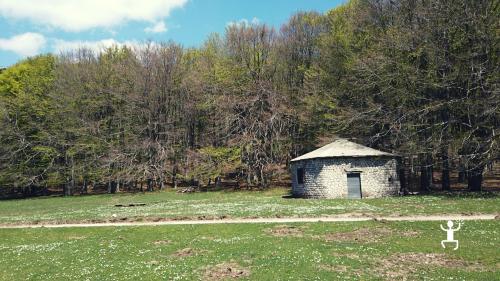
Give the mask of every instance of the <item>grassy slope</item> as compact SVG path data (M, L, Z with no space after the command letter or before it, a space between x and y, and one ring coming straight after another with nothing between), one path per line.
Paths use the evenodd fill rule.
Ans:
M406 277L423 280L496 280L500 274L500 259L498 254L500 222L496 221L467 221L456 235L461 244L457 251L440 248L440 240L445 238L445 233L439 229L439 222L388 222L288 224L294 227L286 236L274 236L267 232L277 226L273 224L134 227L47 229L18 229L0 230L0 280L198 280L204 278L207 269L222 263L234 263L251 274L242 280L401 280ZM193 249L194 255L182 257L171 256L177 251L188 247ZM417 255L418 261L412 260L411 255ZM339 232L345 233L330 240ZM359 235L348 236L357 231ZM164 244L154 241L169 241Z
M92 220L103 221L113 219L112 215L116 213L117 219L124 218L131 220L166 218L172 219L205 217L216 218L224 216L233 217L319 216L352 213L356 214L401 215L423 214L500 213L500 196L495 196L488 198L474 198L435 196L420 196L353 200L338 199L330 200L290 199L281 198L288 192L283 189L274 189L266 191L215 192L188 194L179 194L172 191L140 194L126 194L44 198L39 198L20 200L0 201L0 223L61 222L88 221ZM140 203L147 205L138 207L113 207L116 204Z

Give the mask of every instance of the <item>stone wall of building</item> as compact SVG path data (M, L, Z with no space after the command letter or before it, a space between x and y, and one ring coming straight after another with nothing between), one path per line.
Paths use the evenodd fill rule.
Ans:
M292 183L292 192L294 196L301 197L326 198L347 198L347 173L354 172L360 172L362 198L370 198L397 195L400 189L400 185L397 166L397 159L389 157L347 157L345 158L318 158L299 161L291 163ZM297 168L304 168L304 184L298 184L297 179Z

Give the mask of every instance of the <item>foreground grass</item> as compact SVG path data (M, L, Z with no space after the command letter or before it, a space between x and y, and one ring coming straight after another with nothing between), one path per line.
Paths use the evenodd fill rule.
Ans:
M245 217L307 217L346 214L395 215L456 214L493 214L500 213L500 196L494 194L486 197L440 196L415 196L356 200L336 199L322 200L300 199L286 199L282 197L289 192L284 189L273 189L265 191L211 192L188 194L181 194L171 191L147 193L104 195L40 198L17 200L0 201L0 224L53 222L57 223L82 221L137 220L217 218L226 217L240 218ZM133 203L144 203L144 206L128 207L115 207L115 205L127 205Z
M456 235L461 244L459 250L442 249L439 243L446 235L439 228L440 222L384 222L286 224L288 225L262 224L134 227L113 227L46 229L0 229L0 280L214 280L237 278L241 280L361 280L427 280L498 280L500 273L499 239L500 221L467 221Z

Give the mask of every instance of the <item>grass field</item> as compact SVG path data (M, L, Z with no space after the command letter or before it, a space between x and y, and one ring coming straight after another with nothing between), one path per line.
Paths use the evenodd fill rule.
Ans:
M394 222L378 221L334 223L240 224L103 227L46 229L0 229L0 280L222 280L226 279L251 280L500 280L500 220L466 221L455 237L462 243L457 251L441 248L440 243L447 236L439 227L440 222ZM364 214L386 216L438 214L500 214L500 197L494 194L413 196L375 199L349 200L341 199L327 200L286 199L287 189L272 189L264 191L214 192L181 194L170 191L150 193L41 198L0 201L0 224L86 222L159 220L164 219L187 219L269 217L313 217L345 214L356 215Z
M72 228L58 229L0 229L0 280L216 280L237 278L241 280L500 280L500 260L499 249L500 220L489 221L466 221L455 237L461 242L459 250L441 249L440 242L446 235L439 227L440 222L377 222L286 224L247 224L180 226Z
M346 214L362 215L361 214L393 216L404 215L445 214L500 214L500 196L493 194L478 196L465 195L455 196L415 196L354 200L336 199L328 200L292 199L282 198L289 192L284 189L272 189L267 191L209 192L188 194L176 193L171 191L148 193L60 197L38 198L19 200L0 201L0 224L55 222L55 223L93 221L100 222L118 220L136 221L145 220L174 219L238 218L261 217L307 217ZM142 203L146 205L131 207L118 207L114 205L127 205L133 203Z

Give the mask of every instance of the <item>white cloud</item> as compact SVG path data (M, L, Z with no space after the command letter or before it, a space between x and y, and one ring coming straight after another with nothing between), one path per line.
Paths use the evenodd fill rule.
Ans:
M0 38L0 50L10 51L15 53L22 57L37 55L46 44L46 40L44 36L40 34L28 32L8 38Z
M81 31L99 27L104 28L108 28L122 24L128 21L139 21L156 22L161 19L167 17L173 9L184 6L188 0L149 0L145 1L131 0L0 0L0 15L9 18L23 20L30 20L34 23L62 29L68 31Z
M250 20L246 19L241 19L237 21L231 21L226 24L226 26L234 26L232 25L239 26L243 26L256 25L260 23L260 20L256 17L255 17Z
M121 42L111 38L101 40L93 41L84 41L78 40L70 41L55 39L53 43L53 49L56 54L74 51L82 48L86 48L91 50L98 54L107 48L115 46L128 46L136 49L139 48L142 44L136 41L127 41Z
M164 22L162 21L161 21L152 26L148 27L147 27L143 30L148 33L159 33L166 32L167 30L167 28Z

